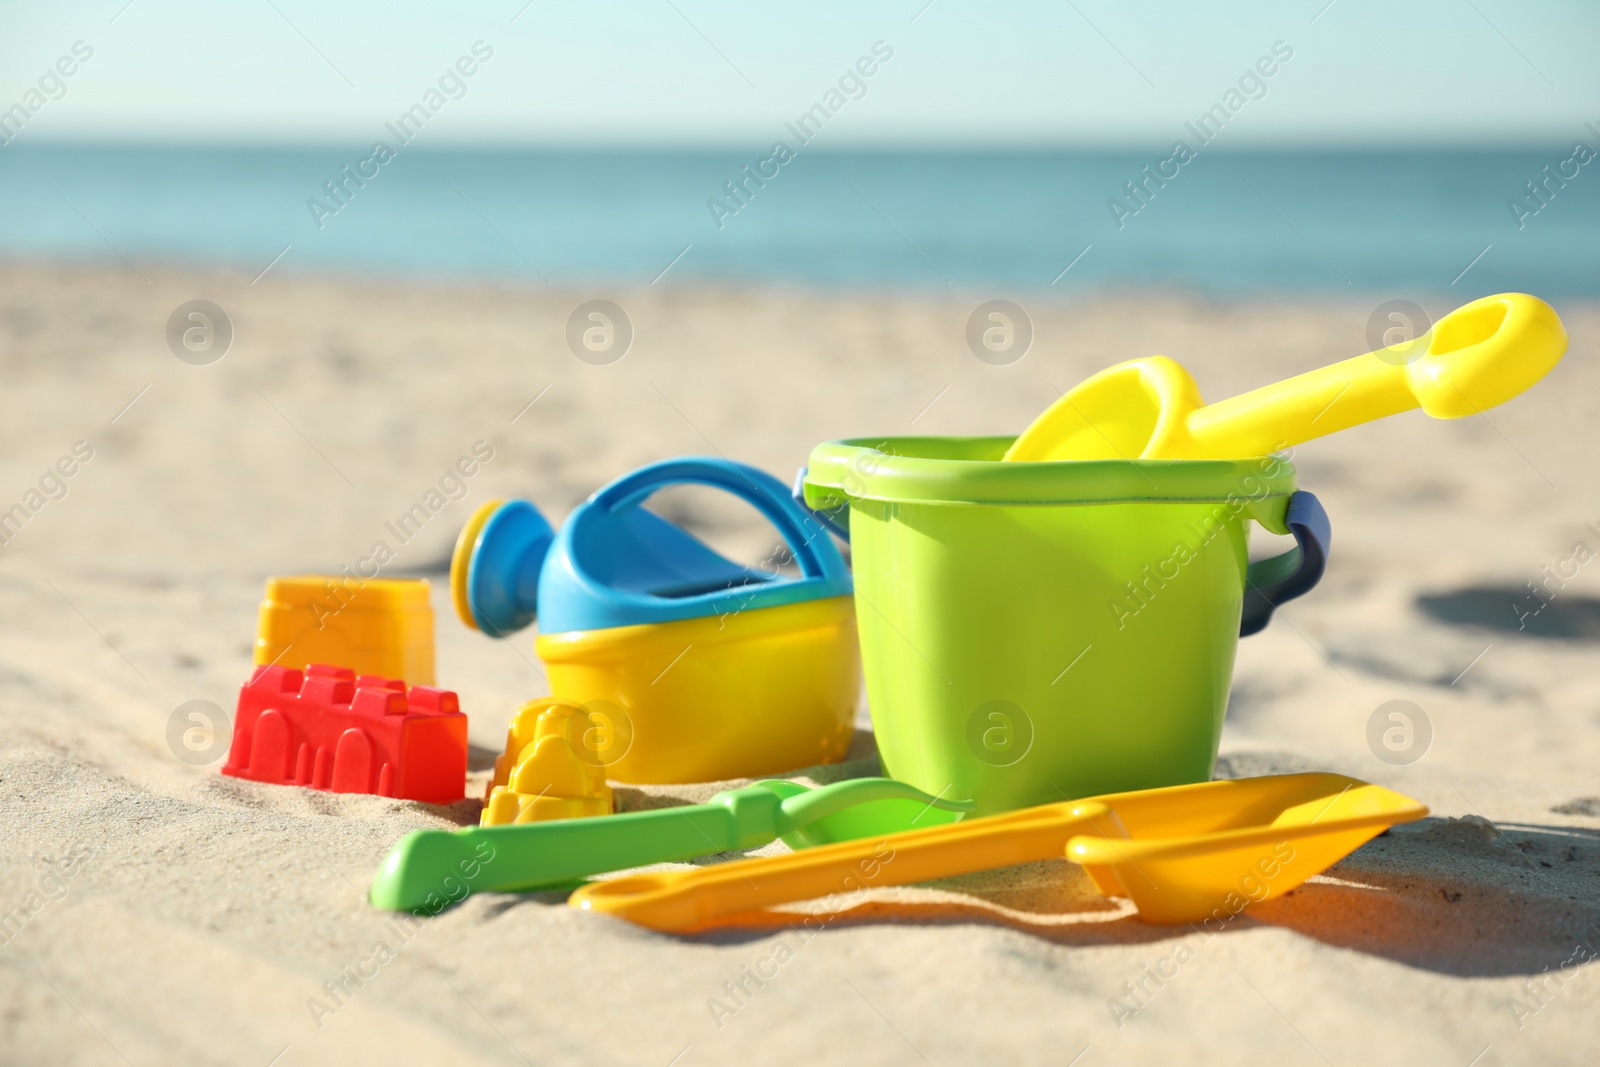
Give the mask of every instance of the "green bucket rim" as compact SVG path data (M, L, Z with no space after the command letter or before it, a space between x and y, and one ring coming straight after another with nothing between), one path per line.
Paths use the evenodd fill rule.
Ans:
M1241 499L1276 513L1296 488L1295 469L1290 459L1279 456L1216 460L1170 460L1154 459L1045 462L1003 462L1000 458L1015 438L1011 436L936 437L904 436L842 439L817 445L811 452L804 481L805 503L819 510L838 508L852 500L941 505L1085 505L1131 503L1225 503Z

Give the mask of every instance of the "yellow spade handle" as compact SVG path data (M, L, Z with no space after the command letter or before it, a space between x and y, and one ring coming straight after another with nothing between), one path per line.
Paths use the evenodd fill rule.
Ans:
M1514 397L1541 379L1562 358L1568 335L1552 307L1533 296L1511 293L1481 298L1442 317L1425 336L1347 360L1192 411L1183 432L1151 458L1234 458L1260 455L1420 406L1434 418L1454 418L1479 413Z
M1093 800L1052 804L965 822L832 844L789 854L747 859L694 870L644 874L591 883L569 897L570 906L609 913L659 931L686 932L713 924L717 919L775 905L873 887L900 885L1030 861L1063 857L1067 841L1082 833L1127 837L1112 809Z

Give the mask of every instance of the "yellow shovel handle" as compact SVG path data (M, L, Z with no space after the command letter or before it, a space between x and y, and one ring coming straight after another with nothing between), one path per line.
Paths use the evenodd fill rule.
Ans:
M694 870L644 874L591 883L571 895L569 905L587 910L603 911L659 931L687 932L712 924L718 919L774 905L874 887L900 885L1035 860L1062 857L1068 840L1083 832L1126 836L1110 807L1092 800L1048 805L971 821L833 844L790 854L753 858Z
M1420 406L1435 418L1455 418L1482 412L1516 396L1541 379L1558 362L1566 348L1568 335L1551 306L1530 295L1510 293L1482 298L1443 316L1424 337L1363 355L1191 411L1185 429L1192 445L1183 458L1232 458L1260 455Z

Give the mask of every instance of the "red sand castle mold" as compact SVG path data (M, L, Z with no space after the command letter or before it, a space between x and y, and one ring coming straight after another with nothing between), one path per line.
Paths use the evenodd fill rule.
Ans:
M464 799L467 756L467 723L455 692L367 675L357 677L351 669L315 664L302 671L263 664L241 689L234 724L234 736L223 774L274 784L295 785L336 792L363 793L442 804Z

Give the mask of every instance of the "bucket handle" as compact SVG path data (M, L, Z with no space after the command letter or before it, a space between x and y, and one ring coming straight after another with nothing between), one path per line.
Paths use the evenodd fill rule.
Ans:
M1301 490L1293 493L1289 499L1285 522L1297 543L1296 547L1276 556L1248 565L1239 636L1249 636L1265 628L1277 607L1287 601L1303 595L1317 585L1324 572L1331 543L1331 525L1321 502L1311 493Z
M819 552L814 539L826 536L808 510L792 499L782 482L758 468L727 459L691 456L649 464L608 485L592 498L592 504L611 512L639 504L657 491L675 484L699 484L721 489L748 502L779 530L805 577L839 579L849 575L837 552Z

